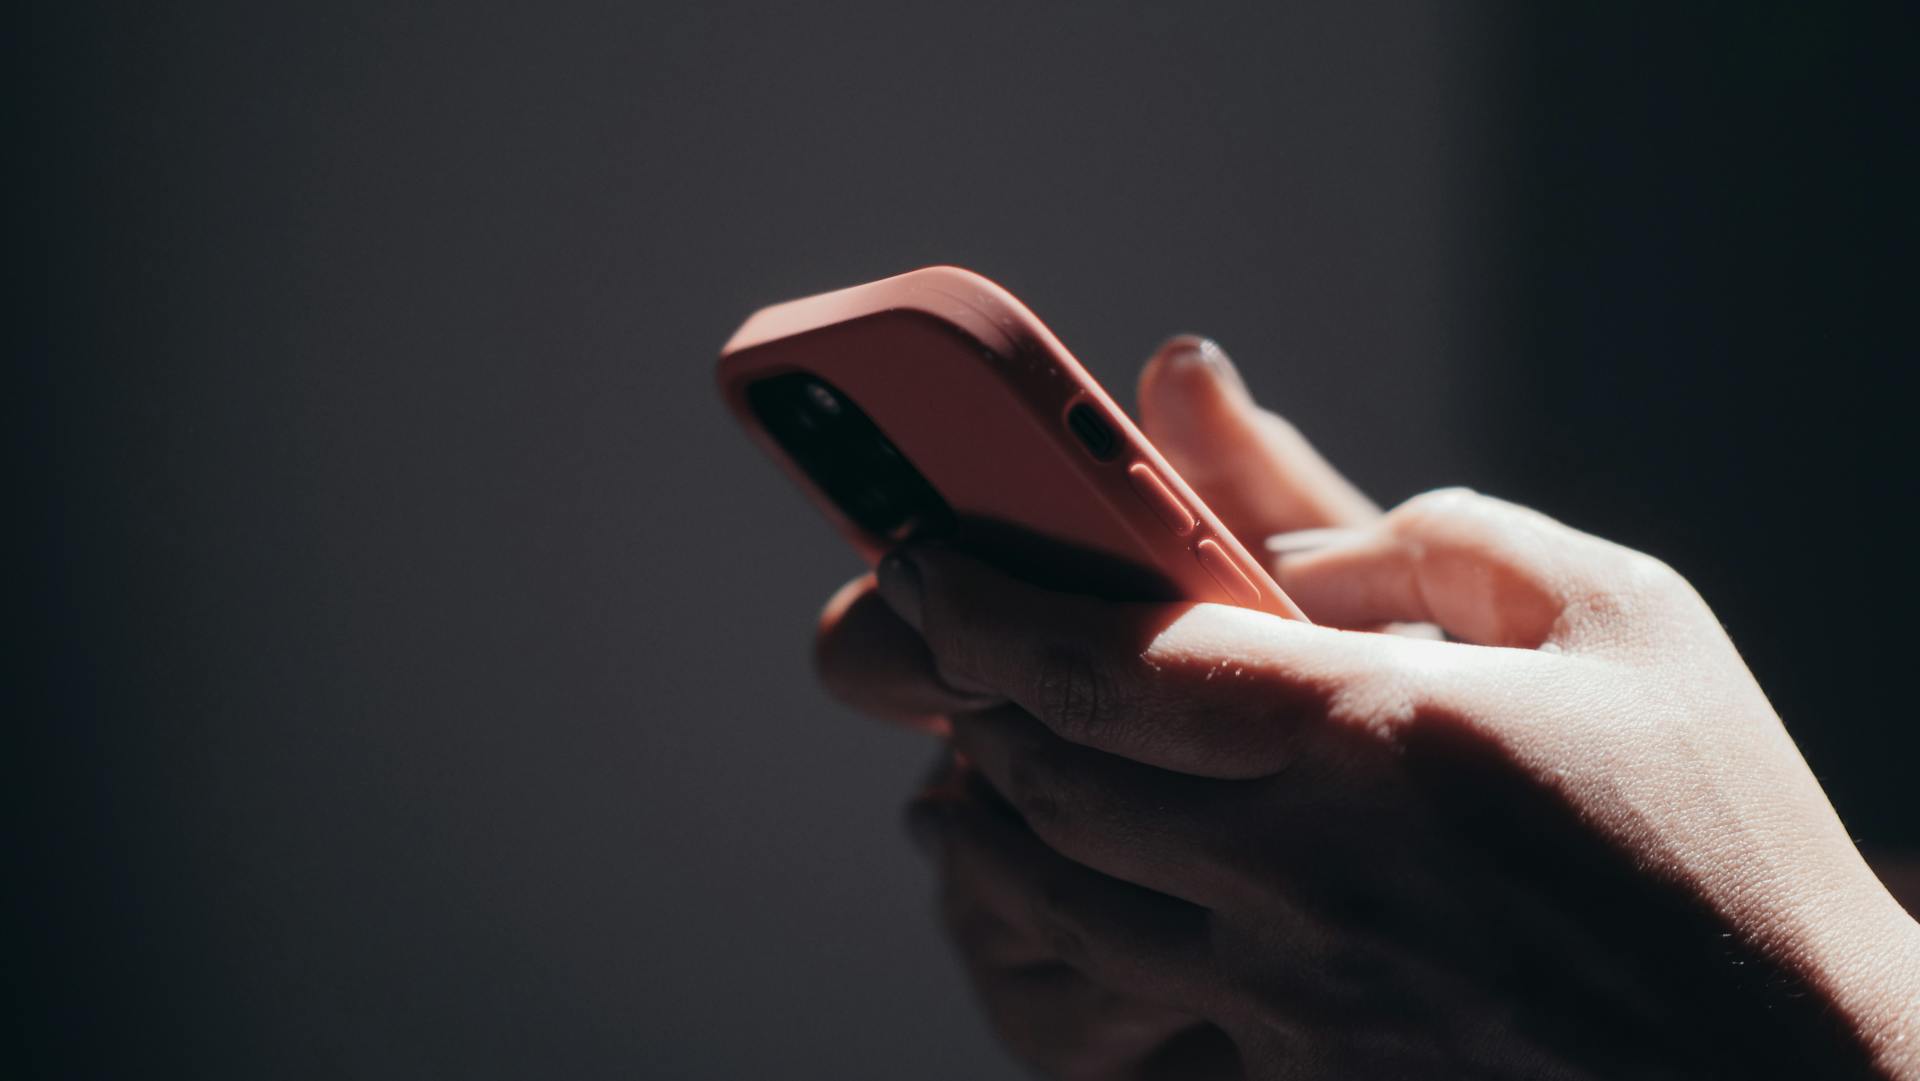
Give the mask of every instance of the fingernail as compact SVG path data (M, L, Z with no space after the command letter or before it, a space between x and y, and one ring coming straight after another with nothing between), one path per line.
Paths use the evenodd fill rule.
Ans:
M922 583L918 569L909 559L898 552L887 554L876 570L877 589L880 595L899 617L917 630L922 629Z
M1245 394L1247 389L1242 377L1224 350L1214 340L1194 335L1181 335L1172 340L1164 349L1168 365L1173 372L1202 372L1231 390Z

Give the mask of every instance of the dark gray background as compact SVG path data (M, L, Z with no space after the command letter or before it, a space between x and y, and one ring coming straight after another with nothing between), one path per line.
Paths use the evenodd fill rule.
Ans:
M32 195L15 439L28 470L28 707L20 711L23 915L9 960L26 1075L358 1076L965 1077L1008 1074L930 920L930 881L897 824L929 745L842 714L810 684L806 647L815 609L856 565L725 419L709 388L712 354L756 305L943 261L985 271L1023 297L1117 389L1165 334L1196 329L1223 340L1255 385L1382 501L1457 482L1527 501L1676 562L1719 608L1857 832L1884 845L1920 844L1905 780L1917 742L1899 678L1909 592L1892 511L1910 494L1914 439L1896 369L1914 358L1903 124L1913 82L1881 51L1900 36L1868 9L1394 4L602 4L291 5L72 3L30 12L22 64Z

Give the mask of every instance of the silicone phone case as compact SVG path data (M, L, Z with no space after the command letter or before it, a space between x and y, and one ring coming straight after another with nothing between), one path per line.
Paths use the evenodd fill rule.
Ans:
M857 404L951 507L959 524L948 541L1041 585L1128 599L1184 599L1242 605L1297 619L1302 614L1051 332L1009 292L975 273L952 267L934 267L762 309L747 319L721 351L719 385L733 412L871 564L896 542L863 530L798 467L762 425L748 399L748 387L775 376L802 371L826 380ZM1112 453L1098 458L1068 424L1068 414L1087 404L1116 438Z

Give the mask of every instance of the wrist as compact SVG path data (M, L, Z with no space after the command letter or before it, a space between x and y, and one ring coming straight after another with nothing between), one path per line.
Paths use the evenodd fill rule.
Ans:
M1863 1059L1872 1064L1874 1076L1892 1081L1920 1081L1920 926L1860 861L1857 875L1847 875L1844 886L1830 879L1824 889L1809 893L1789 938L1793 966L1803 974L1806 983L1832 1005L1833 1019L1857 1046Z
M1689 849L1700 859L1693 868L1701 897L1725 921L1724 926L1762 961L1758 1024L1772 1024L1813 1058L1835 1055L1816 1076L1865 1076L1897 1081L1920 1081L1920 928L1867 863L1781 727L1771 729L1785 753L1733 758L1744 779L1727 781L1722 791L1757 786L1771 793L1764 819L1757 822L1752 807L1730 815L1703 810L1699 817L1719 820L1723 830L1695 830Z
M1826 944L1827 956L1820 961L1819 980L1833 1000L1837 1015L1855 1035L1880 1077L1895 1081L1920 1081L1920 925L1875 881L1875 893L1860 897L1858 912L1848 920L1834 920L1829 929L1835 941Z

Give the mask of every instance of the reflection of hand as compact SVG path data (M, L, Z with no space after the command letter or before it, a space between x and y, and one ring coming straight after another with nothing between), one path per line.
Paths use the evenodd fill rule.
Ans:
M1710 611L1676 574L1652 560L1498 501L1452 491L1421 497L1331 546L1282 560L1280 581L1314 619L1343 628L1409 620L1437 623L1457 641L1437 642L1318 627L1212 605L1119 605L1032 589L949 552L910 551L882 566L882 592L922 639L898 634L891 661L863 665L827 636L821 656L834 684L892 684L897 699L952 712L952 742L1017 817L977 794L930 795L953 879L992 883L999 913L1018 913L1027 938L1097 989L1211 1022L1253 1076L1920 1076L1920 931L1874 880Z

